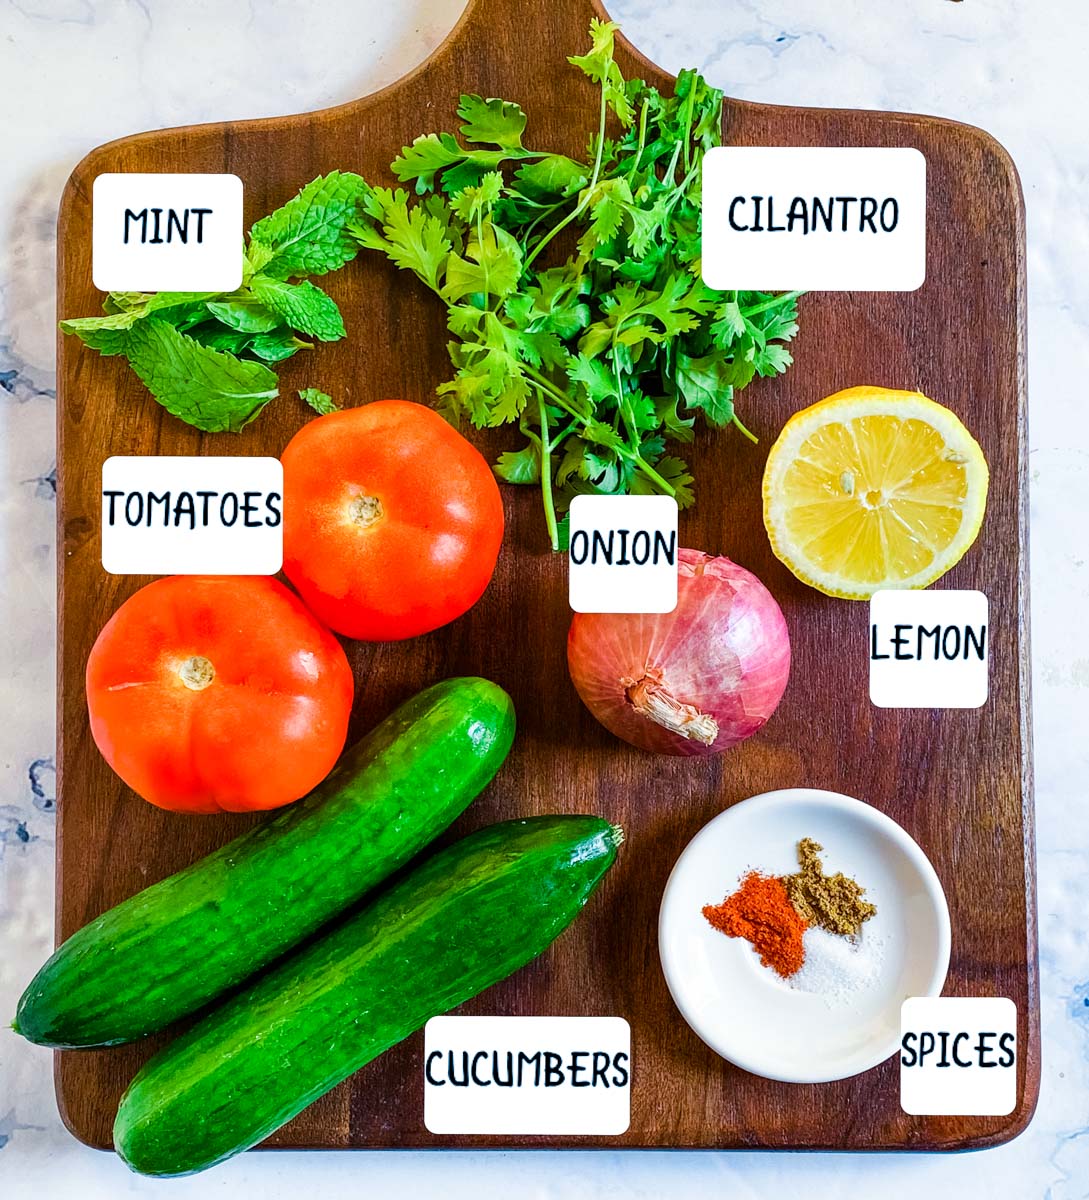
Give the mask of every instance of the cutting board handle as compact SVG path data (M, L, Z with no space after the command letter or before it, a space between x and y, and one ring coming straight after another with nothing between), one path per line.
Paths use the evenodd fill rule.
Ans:
M516 32L518 40L523 46L532 46L534 37L537 32L558 27L588 29L591 17L608 20L609 16L600 0L470 0L454 33L471 30L475 33L482 29L490 32L493 37L508 27Z
M537 54L542 63L551 63L551 53L558 51L564 55L582 52L587 45L587 34L591 18L610 20L610 16L602 0L470 0L461 18L437 53L464 52L478 61L505 54L510 50L524 53L527 49ZM652 69L661 73L621 32L616 38L621 54L640 70Z

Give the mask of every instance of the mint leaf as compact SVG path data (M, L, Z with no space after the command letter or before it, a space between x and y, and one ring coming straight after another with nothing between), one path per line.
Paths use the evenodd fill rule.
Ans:
M329 395L314 387L309 387L298 391L299 397L320 415L326 415L333 412L339 411L339 406L334 403Z
M238 431L251 421L278 392L277 378L273 372L260 363L243 361L202 345L164 321L152 317L137 323L128 334L126 353L134 370L158 402L172 414L200 429L211 432Z
M237 356L247 350L255 335L238 331L223 325L216 321L209 321L187 331L188 335L202 345Z
M255 298L280 318L275 324L283 323L300 332L312 335L323 341L334 341L344 337L346 332L339 309L331 297L308 280L294 284L257 274L251 281L250 287Z
M333 171L308 183L294 198L280 208L256 223L250 231L251 250L263 249L253 267L268 276L282 280L297 276L320 275L339 268L356 256L358 246L345 227L355 216L358 202L368 187L361 177L353 173Z
M129 331L134 323L133 314L126 312L119 312L100 317L78 318L60 321L59 328L63 333L76 335L88 346L106 356L115 356L124 353Z
M271 331L282 323L281 317L252 295L239 294L223 300L209 302L208 309L216 319L233 330L244 333L261 333Z
M105 316L61 320L58 327L66 334L75 334L87 345L105 356L112 356L125 353L128 331L138 322L154 313L173 324L198 322L206 316L206 301L217 293L160 292L154 293L127 292L109 294L104 306L109 310Z
M297 338L292 330L285 326L269 332L253 335L247 347L250 353L267 362L277 362L287 359L301 349L312 349L312 343Z

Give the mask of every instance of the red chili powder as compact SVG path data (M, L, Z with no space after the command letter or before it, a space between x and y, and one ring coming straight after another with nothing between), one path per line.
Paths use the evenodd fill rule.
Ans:
M731 937L743 937L751 943L759 954L762 964L773 969L782 977L789 977L800 969L804 961L803 934L808 925L791 904L784 886L779 877L763 875L754 870L744 877L737 891L717 905L705 905L702 910L703 915L714 928Z

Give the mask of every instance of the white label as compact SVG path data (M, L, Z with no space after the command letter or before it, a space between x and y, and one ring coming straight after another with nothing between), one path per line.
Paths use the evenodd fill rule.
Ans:
M1009 1115L1016 1105L1016 1005L1008 998L964 998L938 997L907 999L901 1008L901 1107L911 1115Z
M911 148L729 147L713 147L703 158L702 243L702 277L711 288L767 291L790 290L859 290L912 291L922 286L925 276L926 162L920 151Z
M283 467L278 459L267 457L114 456L104 461L102 473L102 564L112 574L198 574L271 575L281 570L283 554L282 521Z
M615 1017L479 1017L441 1016L430 1019L425 1028L424 1089L424 1126L435 1134L505 1134L620 1135L630 1124L631 1043L628 1021Z
M966 590L881 590L871 598L869 634L870 696L873 705L885 708L978 708L987 701L990 634L987 597L983 592Z
M92 246L92 276L95 287L103 291L183 291L230 292L242 283L242 181L234 174L111 173L97 176L93 185Z
M662 496L580 496L574 497L570 509L569 576L569 602L573 611L587 613L668 613L676 607L678 580L677 535L678 508L674 498Z

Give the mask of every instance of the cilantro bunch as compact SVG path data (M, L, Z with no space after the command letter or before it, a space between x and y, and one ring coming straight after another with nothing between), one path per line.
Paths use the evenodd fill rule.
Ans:
M796 333L796 293L715 292L700 280L700 199L702 154L720 142L722 94L694 71L681 71L672 96L623 75L614 59L615 24L594 19L589 52L569 59L600 87L598 119L582 161L524 145L527 116L516 103L463 94L457 109L462 141L449 133L421 135L391 165L397 180L414 186L414 199L403 188L365 187L349 231L362 247L383 252L399 267L412 271L447 304L453 378L438 388L445 415L483 428L516 423L525 439L522 448L501 454L494 470L507 482L540 485L551 545L560 549L567 537L562 514L576 494L660 493L675 496L682 508L693 503L692 475L666 443L692 441L697 412L713 426L735 425L750 438L735 411L735 395L755 377L782 373L793 360L783 344Z
M252 226L244 253L243 285L232 293L112 292L104 299L104 316L63 320L59 327L105 355L123 355L160 404L178 418L204 431L240 431L278 394L278 378L270 366L314 345L312 339L328 342L345 337L344 323L335 301L307 278L336 270L356 256L359 243L346 231L367 184L357 175L335 171L306 185L296 197ZM307 387L299 395L319 413L333 407L327 395Z

